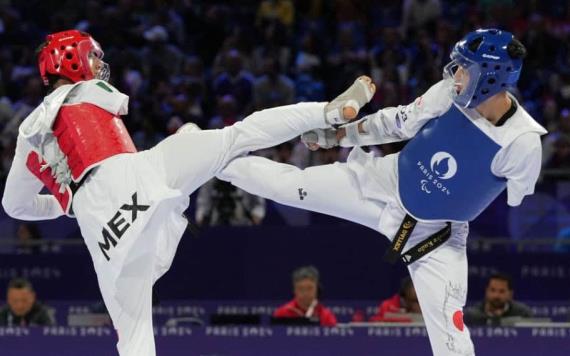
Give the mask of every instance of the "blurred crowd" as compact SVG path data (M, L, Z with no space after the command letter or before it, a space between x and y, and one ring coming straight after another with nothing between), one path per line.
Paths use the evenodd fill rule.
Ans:
M512 31L529 50L516 94L529 112L551 132L544 140L544 168L562 174L553 175L558 179L568 177L567 170L570 166L570 2L562 0L543 1L481 0L460 1L440 0L325 0L199 1L189 0L53 1L27 1L1 0L0 8L0 182L4 181L12 160L18 125L46 95L36 69L35 50L48 33L74 28L89 32L101 43L110 66L112 84L130 96L130 113L124 120L140 150L151 147L189 120L204 128L219 128L241 120L255 110L302 101L320 101L333 98L359 75L370 74L379 88L367 111L410 102L441 78L442 67L447 63L452 45L467 32L480 27L497 27ZM265 214L264 205L245 193L214 181L202 195L195 219L205 225L238 220L245 225L258 224ZM345 160L346 152L338 149L309 152L296 139L260 153L273 159L302 167ZM230 217L215 203L233 200L241 210ZM377 146L378 154L388 154L401 148L401 143Z
M465 33L479 27L497 27L510 30L527 46L529 54L521 77L518 95L530 113L552 132L545 141L545 168L569 168L570 162L570 2L561 0L539 1L483 0L460 1L438 0L322 0L204 1L182 0L163 1L137 0L105 1L18 1L2 0L0 4L0 118L2 160L0 175L5 176L12 158L18 124L42 99L45 94L35 66L35 50L47 33L73 28L90 32L101 44L112 70L111 83L130 96L130 112L125 121L139 150L149 148L187 121L197 122L202 128L218 128L239 121L255 110L302 101L326 100L335 96L360 74L370 74L379 88L368 111L410 102L441 78L442 67L448 61L451 45ZM311 155L294 141L264 153L275 159L302 166L326 163L343 158L343 153L336 150ZM388 154L398 147L384 146L379 149Z

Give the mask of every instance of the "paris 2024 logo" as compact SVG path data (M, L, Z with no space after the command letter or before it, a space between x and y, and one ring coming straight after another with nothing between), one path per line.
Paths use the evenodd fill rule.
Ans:
M451 193L444 183L443 181L450 179L456 175L458 167L457 162L453 156L447 152L443 151L440 151L435 153L432 157L428 169L422 162L418 162L419 167L425 177L425 179L420 180L421 186L421 190L427 194L431 194L434 188L449 196Z

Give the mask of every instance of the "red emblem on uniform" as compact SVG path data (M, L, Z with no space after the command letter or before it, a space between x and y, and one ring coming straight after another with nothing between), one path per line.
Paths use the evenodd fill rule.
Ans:
M463 313L460 311L456 311L453 315L453 322L455 326L458 330L463 331L464 327L463 317Z

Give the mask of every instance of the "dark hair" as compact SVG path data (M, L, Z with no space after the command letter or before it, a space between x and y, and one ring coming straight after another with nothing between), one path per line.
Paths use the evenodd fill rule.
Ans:
M507 285L508 289L512 291L513 289L513 283L512 279L508 274L499 272L495 272L497 273L493 273L489 278L488 283L489 284L491 280L495 279L500 280L507 282Z
M471 41L467 46L470 51L474 53L478 50L483 40L483 38L484 37L480 36Z
M523 59L527 56L527 51L525 47L520 41L515 38L513 38L511 42L507 45L507 52L512 59Z
M50 93L55 89L55 85L60 79L64 79L69 80L63 76L55 75L50 73L46 73L46 76L48 80L48 85L45 87L48 88L48 93Z
M507 46L507 53L511 59L523 59L527 56L527 51L524 45L517 39L513 38ZM470 42L467 46L471 52L476 52L483 41L483 37L478 37Z
M34 290L32 285L27 279L23 278L13 278L8 284L8 289L27 289L33 292L34 292Z
M317 284L318 286L319 282L319 271L313 266L305 266L298 268L293 272L292 276L292 280L293 284L294 284L301 280L306 279L310 279L314 280Z

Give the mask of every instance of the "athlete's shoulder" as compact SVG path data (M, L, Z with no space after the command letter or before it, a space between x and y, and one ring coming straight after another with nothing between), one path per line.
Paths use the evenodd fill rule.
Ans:
M516 148L524 151L538 149L541 145L540 135L541 136L547 133L546 129L532 118L532 116L513 98L518 105L517 109L513 115L506 121L504 125L495 128L494 132L500 145L504 147L510 146L512 148Z
M452 104L450 84L449 81L441 80L440 81L431 86L425 93L414 101L414 106L434 117L441 115L450 108Z
M517 110L515 112L511 118L505 123L509 125L511 130L515 131L528 132L533 132L539 135L543 135L547 133L547 130L534 119L524 108L520 103L513 98L516 102L518 106Z
M81 90L87 92L91 92L103 94L114 94L112 93L123 94L119 90L109 83L105 81L98 79L92 79L90 80L84 81L77 83L75 90Z
M92 79L93 80L84 81L77 83L75 87L70 92L65 100L65 104L69 104L88 103L96 105L114 114L125 115L127 112L128 101L129 97L110 84L102 80Z

